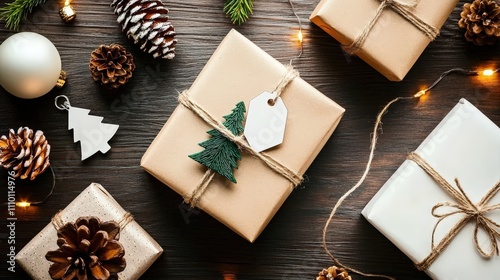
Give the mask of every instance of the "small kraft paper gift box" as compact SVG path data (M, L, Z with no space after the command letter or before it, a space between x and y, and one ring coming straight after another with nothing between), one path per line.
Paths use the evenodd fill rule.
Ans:
M344 109L296 75L292 69L283 65L235 30L231 30L216 50L188 91L182 93L179 99L181 103L172 114L142 158L141 165L148 172L180 194L190 204L203 210L249 241L253 243L293 190L296 185L300 184L302 176L330 137L344 113ZM203 151L203 141L211 141L210 134L214 139L214 122L229 121L229 113L233 110L232 115L240 111L258 96L263 96L263 92L272 92L278 88L284 89L280 97L288 112L285 116L286 124L281 144L268 150L257 152L245 145L246 141L239 136L231 141L237 142L241 153L241 160L237 161L238 166L234 170L234 177L217 175L207 179L207 167L189 157L196 153ZM281 121L277 119L269 118L270 123ZM203 183L205 188L199 195L199 189ZM265 110L269 106L265 98ZM274 123L275 128L282 127ZM260 132L271 131L267 129Z
M453 279L499 279L500 271L500 258L498 254L498 240L500 236L500 153L500 128L463 98L415 151L409 154L407 159L366 206L362 213L365 218L389 239L415 263L417 268L424 271L434 279L448 280Z
M80 278L81 274L86 274L87 279L111 279L134 280L139 278L155 261L164 252L159 244L135 221L130 213L124 210L110 194L100 184L92 183L65 208L57 213L49 224L30 241L16 256L16 262L34 279L40 280Z
M377 70L391 81L401 81L412 67L429 43L437 37L440 29L456 6L458 0L348 0L321 0L309 19L341 43L348 54L356 55Z

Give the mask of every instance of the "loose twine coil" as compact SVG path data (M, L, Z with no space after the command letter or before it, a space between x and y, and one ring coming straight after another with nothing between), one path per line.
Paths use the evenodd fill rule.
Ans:
M432 234L431 251L425 259L414 265L420 270L427 270L430 266L450 243L453 239L468 222L474 218L476 219L474 234L474 242L480 255L487 259L491 258L495 254L499 254L497 239L500 239L500 224L487 217L486 214L496 210L500 210L500 204L487 206L486 204L500 191L500 179L493 188L488 191L478 204L473 204L470 199L463 190L458 180L455 180L459 191L454 188L435 170L422 158L417 154L413 152L409 154L408 159L413 161L435 180L439 186L449 193L458 203L445 202L436 204L431 211L432 215L439 218L433 229ZM369 157L364 171L361 177L354 186L341 196L333 208L323 228L322 241L322 245L328 255L336 265L350 271L363 276L370 277L383 278L391 280L397 280L393 277L379 274L369 274L345 265L328 249L327 240L328 229L335 215L345 200L349 196L360 187L365 180L371 168L380 128L382 124L382 118L388 111L391 105L401 100L409 100L420 97L417 94L412 97L397 97L386 104L377 116L371 136L371 141ZM445 219L456 214L465 214L466 216L459 221L436 246L434 240L435 232L440 223ZM478 240L478 234L480 227L486 232L490 239L490 250L488 253L483 250ZM452 207L458 210L444 214L437 213L437 210L442 207ZM428 90L436 85L444 76L448 75L452 71L448 71L437 80Z
M422 32L432 40L434 40L439 34L439 29L427 23L422 19L411 11L409 9L416 7L421 0L413 0L410 2L403 2L399 0L379 0L381 3L369 23L365 27L359 36L350 44L343 47L345 51L351 55L358 53L361 48L364 44L379 18L381 17L383 11L388 7L396 12Z
M272 170L288 180L296 187L303 181L303 177L299 174L273 158L269 155L265 153L255 151L246 141L243 135L236 136L230 131L217 119L211 115L199 104L192 99L188 94L189 90L185 90L179 94L178 102L190 110L212 127L221 133L225 137L237 145L241 150L245 150L252 156L256 157L269 167ZM202 196L215 176L215 172L210 169L208 169L198 184L190 194L184 198L184 201L192 207L196 207L201 199ZM290 65L288 65L285 73L274 91L276 95L275 100L280 96L293 79L299 76L299 72Z

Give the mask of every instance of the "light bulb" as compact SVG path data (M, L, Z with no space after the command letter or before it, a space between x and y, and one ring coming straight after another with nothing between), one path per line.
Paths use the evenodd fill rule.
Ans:
M493 70L489 69L482 71L482 75L485 76L492 76L495 72Z
M414 95L415 98L419 98L427 93L427 90L421 90L415 94Z
M302 30L299 30L298 34L297 35L300 45L301 44L303 43L303 35Z
M31 203L27 202L18 202L17 201L16 206L23 207L28 207L32 204Z
M11 36L4 41L0 46L0 85L8 92L20 98L27 99L32 99L42 96L50 91L57 84L64 84L64 81L59 81L61 73L61 59L59 53L50 40L40 34L29 32L22 32Z
M64 22L69 22L75 19L76 15L76 11L74 9L70 4L71 4L71 1L69 0L65 0L63 8L60 9L59 13Z

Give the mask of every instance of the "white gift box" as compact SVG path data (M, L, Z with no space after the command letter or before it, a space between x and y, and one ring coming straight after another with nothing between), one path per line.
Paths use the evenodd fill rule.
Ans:
M460 101L415 151L448 182L457 190L455 179L458 180L465 193L475 205L500 181L500 128L464 98ZM406 160L367 205L361 214L415 263L421 263L431 252L433 230L439 219L432 214L432 208L437 204L447 202L456 203L455 199L436 183L429 174L413 161ZM425 272L434 279L449 280L483 279L487 280L500 279L500 257L496 254L489 259L481 256L474 241L475 218L472 218L457 234ZM434 235L436 245L466 214L459 213L447 217L440 222ZM490 250L490 240L485 231L479 230L478 243L485 252ZM500 210L498 209L485 215L500 224ZM497 193L486 205L495 205L500 203L500 193ZM440 213L454 211L458 209L449 207L441 207Z

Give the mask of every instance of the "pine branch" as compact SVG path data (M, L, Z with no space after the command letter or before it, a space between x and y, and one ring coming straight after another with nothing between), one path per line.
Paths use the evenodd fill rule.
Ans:
M252 0L227 0L224 6L224 11L231 20L233 24L237 24L240 25L244 23L249 17L253 11L253 4Z
M6 23L6 27L12 30L18 30L21 20L25 20L35 7L47 1L45 0L14 0L14 1L5 5L4 7L0 8L0 20L5 21Z

